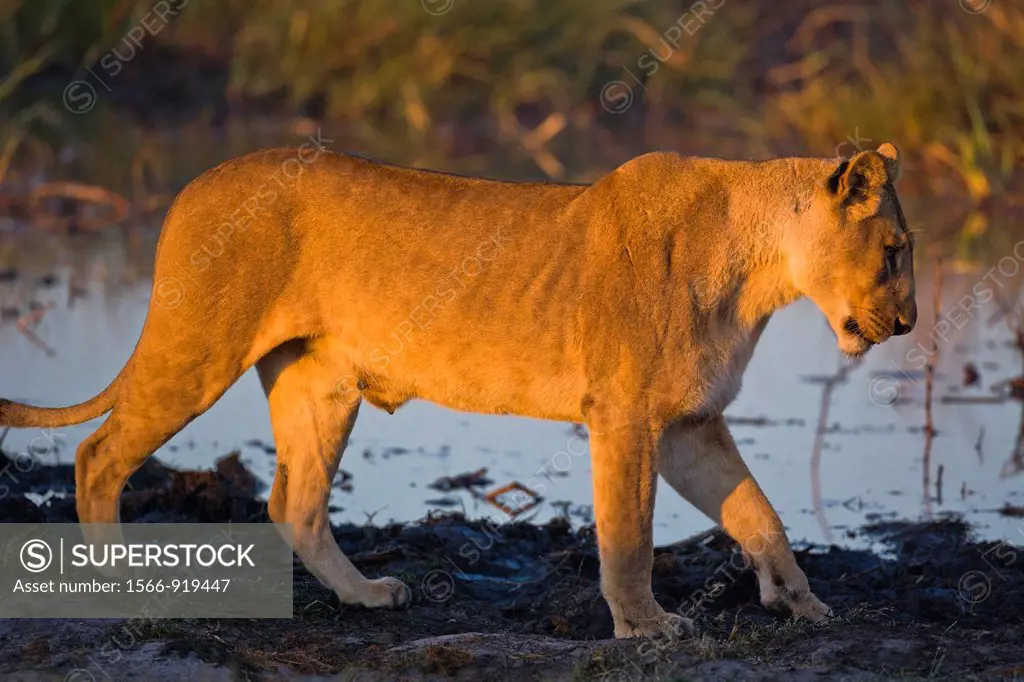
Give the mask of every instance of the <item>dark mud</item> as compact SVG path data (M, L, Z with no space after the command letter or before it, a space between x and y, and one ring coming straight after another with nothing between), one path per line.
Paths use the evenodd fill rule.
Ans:
M732 541L716 531L655 551L654 591L662 605L696 618L698 636L682 642L612 640L612 620L599 592L599 567L593 530L557 520L541 527L519 522L498 526L452 514L427 518L415 524L382 527L345 525L333 530L344 551L365 574L399 576L413 589L413 605L404 611L374 611L343 605L296 563L293 620L0 621L0 678L5 679L117 680L122 679L266 679L302 677L321 679L702 679L1024 679L1024 548L1007 543L972 542L968 527L956 520L924 524L889 523L859 530L880 552L824 547L802 548L797 555L815 591L838 615L823 627L794 622L759 606L756 583ZM134 476L122 504L122 519L135 522L265 521L256 480L234 456L221 459L213 472L179 472L151 461ZM9 481L0 505L0 522L75 521L71 467L35 467ZM65 492L37 505L24 493Z

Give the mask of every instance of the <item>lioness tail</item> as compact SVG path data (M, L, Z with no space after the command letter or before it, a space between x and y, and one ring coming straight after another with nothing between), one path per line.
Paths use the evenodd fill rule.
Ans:
M81 423L97 417L111 410L114 404L120 377L118 377L105 389L95 397L76 405L60 408L44 408L0 399L0 427L57 427Z

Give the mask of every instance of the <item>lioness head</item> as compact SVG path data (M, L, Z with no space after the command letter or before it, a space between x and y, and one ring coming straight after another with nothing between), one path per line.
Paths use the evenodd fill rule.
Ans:
M874 151L864 151L839 163L822 187L817 188L814 199L789 237L786 251L793 283L800 292L813 300L826 316L836 336L839 349L852 356L862 355L873 345L910 331L916 322L917 313L913 267L913 238L907 227L894 186L899 174L899 156L895 147L887 142Z

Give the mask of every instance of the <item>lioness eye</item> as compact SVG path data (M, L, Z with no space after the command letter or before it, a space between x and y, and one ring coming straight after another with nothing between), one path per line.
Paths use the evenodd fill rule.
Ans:
M895 273L898 267L897 256L898 248L891 246L887 246L885 249L885 267L889 274Z

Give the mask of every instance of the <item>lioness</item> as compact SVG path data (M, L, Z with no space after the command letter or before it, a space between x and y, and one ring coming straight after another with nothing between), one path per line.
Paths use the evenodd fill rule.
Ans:
M268 401L279 460L268 507L271 519L293 525L294 549L306 566L345 603L394 608L410 600L410 592L397 578L366 579L345 557L332 537L326 512L331 485L362 399L391 412L415 397L456 409L586 423L589 427L602 590L613 616L615 637L651 636L693 624L661 608L651 591L652 519L657 474L733 536L754 563L763 603L818 622L831 611L811 593L777 515L740 457L721 413L739 391L742 373L772 312L805 295L825 313L843 351L853 357L915 325L913 242L893 186L900 170L897 149L886 144L848 159L785 158L761 162L727 161L651 152L628 162L590 185L501 182L402 168L326 151L283 175L296 150L266 150L226 162L189 183L170 208L156 252L153 296L138 346L116 379L100 395L73 407L53 409L0 401L0 426L59 426L112 414L76 451L77 511L82 523L118 522L120 493L127 479L152 452L210 406L249 368L255 364Z

